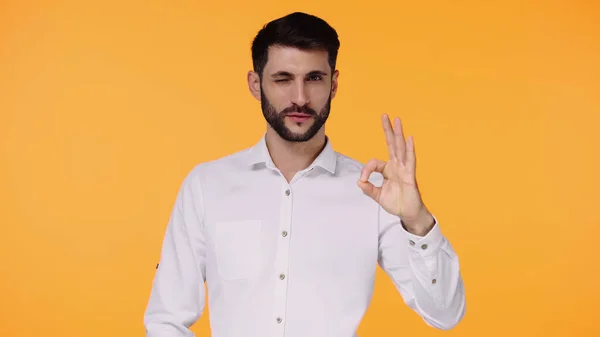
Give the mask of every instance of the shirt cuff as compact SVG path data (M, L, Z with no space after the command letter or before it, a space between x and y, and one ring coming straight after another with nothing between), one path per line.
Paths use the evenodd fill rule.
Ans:
M418 254L422 256L428 256L435 255L438 251L442 244L444 239L442 234L436 217L433 215L434 221L434 225L430 231L424 236L419 236L411 233L406 230L403 224L401 226L406 235L411 251Z

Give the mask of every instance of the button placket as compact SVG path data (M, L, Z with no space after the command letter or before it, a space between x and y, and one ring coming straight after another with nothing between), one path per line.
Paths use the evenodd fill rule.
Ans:
M274 274L275 281L273 313L276 336L283 337L284 333L285 305L287 301L287 278L289 258L289 244L291 229L293 198L293 192L290 186L286 185L283 190L281 204L279 223L279 232L277 240L277 245Z

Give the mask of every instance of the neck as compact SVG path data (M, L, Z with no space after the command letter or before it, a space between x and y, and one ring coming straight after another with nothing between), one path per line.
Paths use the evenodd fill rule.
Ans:
M273 130L270 128L266 131L265 141L271 157L275 165L289 181L297 172L309 167L308 166L313 162L323 149L325 145L326 139L323 129L319 132L310 140L305 142L290 142L283 139Z

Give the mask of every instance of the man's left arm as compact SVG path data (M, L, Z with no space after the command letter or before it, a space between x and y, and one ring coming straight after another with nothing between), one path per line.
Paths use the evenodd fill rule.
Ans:
M434 216L428 213L418 219L418 223L404 224L398 216L390 214L380 207L379 226L379 256L378 261L381 267L392 280L407 305L422 317L426 323L435 328L446 330L453 328L464 318L466 302L463 281L461 276L458 257L448 240L442 233L439 224Z
M449 329L457 325L464 315L465 309L465 299L463 282L460 274L458 258L448 241L442 234L436 219L427 209L421 197L416 178L416 157L413 136L405 140L402 124L399 118L394 118L394 128L389 117L385 113L382 117L382 124L390 158L387 162L376 159L370 160L363 168L357 183L364 193L380 204L379 223L379 264L392 279L407 304L414 310L430 325L440 329ZM375 172L381 174L383 181L379 187L370 182L371 174Z

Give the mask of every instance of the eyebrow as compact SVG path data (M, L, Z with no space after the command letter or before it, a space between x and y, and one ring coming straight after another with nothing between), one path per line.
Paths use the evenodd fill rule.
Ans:
M294 77L294 75L286 71L279 71L271 75L272 78L281 77ZM327 76L327 73L319 70L314 70L305 75L308 76L315 76L313 75Z

